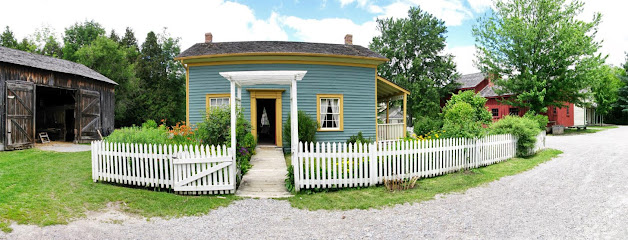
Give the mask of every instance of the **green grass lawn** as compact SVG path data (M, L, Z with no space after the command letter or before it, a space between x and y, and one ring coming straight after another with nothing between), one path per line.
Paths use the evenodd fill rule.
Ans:
M182 196L167 192L125 187L102 183L94 183L91 178L91 152L67 153L58 153L31 149L22 151L0 152L0 229L6 232L11 230L9 226L12 221L22 224L35 224L41 226L66 223L71 220L85 216L86 211L97 211L106 207L108 203L118 203L124 212L140 215L146 217L172 217L203 214L220 206L226 206L238 197L232 196Z
M616 126L590 126L586 128L588 129L567 128L564 130L564 134L562 135L568 135L587 134L594 133L605 130L616 128L619 128Z
M464 172L453 173L438 177L422 179L417 182L417 187L413 189L404 191L392 192L388 191L384 186L378 186L358 189L356 188L313 193L309 192L301 192L292 197L287 199L293 207L312 210L325 209L331 210L336 209L340 210L377 208L385 206L390 206L398 204L417 202L433 199L435 195L456 192L462 192L467 189L497 180L502 177L516 174L533 168L539 164L548 161L563 152L557 150L549 149L527 158L514 158L504 162Z

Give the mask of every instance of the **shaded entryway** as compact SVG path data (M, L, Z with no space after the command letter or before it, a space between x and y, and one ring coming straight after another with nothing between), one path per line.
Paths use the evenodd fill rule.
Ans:
M257 114L258 144L267 145L275 145L276 141L276 116L275 99L257 99Z
M35 125L37 134L44 132L46 132L52 141L61 141L70 142L75 140L75 123L76 91L74 90L41 86L36 86L36 121ZM40 142L38 138L36 142Z

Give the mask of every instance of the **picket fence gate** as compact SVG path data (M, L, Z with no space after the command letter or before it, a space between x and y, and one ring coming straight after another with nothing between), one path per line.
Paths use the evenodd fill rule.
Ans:
M235 192L237 170L232 151L224 145L218 146L166 145L115 143L104 141L95 141L91 143L92 151L92 177L94 182L99 181L128 185L166 189L171 189L180 194L226 194Z
M350 144L342 143L315 143L304 144L300 141L293 164L293 169L296 189L323 188L338 188L367 186L381 184L384 180L401 179L415 177L431 177L462 170L489 165L515 157L517 138L510 134L488 136L480 139L451 138L443 139L406 141L402 140L379 142L369 144L363 143ZM537 138L537 144L533 150L538 151L544 148L545 134L541 133Z

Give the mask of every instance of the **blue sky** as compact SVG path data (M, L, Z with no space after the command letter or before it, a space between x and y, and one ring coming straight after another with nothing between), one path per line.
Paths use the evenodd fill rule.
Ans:
M367 46L373 37L377 35L375 19L386 17L400 18L407 16L407 10L413 6L417 6L443 20L448 28L446 53L454 54L458 72L465 74L478 71L473 65L475 49L471 29L477 18L491 9L492 0L280 0L192 0L182 1L160 0L140 0L136 1L122 0L95 1L73 0L23 0L2 2L2 9L22 9L25 5L29 6L28 15L24 15L22 11L6 11L0 15L0 27L9 26L19 38L30 37L34 31L43 27L51 28L61 34L65 27L84 20L94 20L100 23L109 31L114 30L121 34L126 27L131 27L136 33L137 38L142 42L149 31L163 32L164 27L171 36L180 38L180 42L183 49L204 40L204 33L211 31L216 42L262 40L343 43L344 35L350 33L354 35L354 44ZM589 21L595 11L603 14L602 23L599 28L598 40L604 40L600 53L609 55L608 63L618 65L625 60L624 52L628 50L628 31L623 31L628 18L624 11L628 8L628 1L608 0L585 0L585 9L579 17ZM62 12L69 12L72 14L58 14Z

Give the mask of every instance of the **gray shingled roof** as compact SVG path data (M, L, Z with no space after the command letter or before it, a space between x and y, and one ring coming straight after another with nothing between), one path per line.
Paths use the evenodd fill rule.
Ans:
M380 58L385 59L382 55L359 45L333 44L321 43L295 42L273 41L249 41L247 42L226 42L204 43L198 43L187 49L177 56L178 58L194 56L241 53L302 53L325 54L342 55L360 57Z
M483 80L487 77L487 74L483 73L476 73L472 74L469 74L463 75L458 79L455 81L461 84L460 85L459 89L468 88L472 88L476 86Z
M479 92L480 96L487 98L491 97L506 96L513 95L509 93L505 93L501 95L500 95L495 92L496 89L500 89L500 87L498 86L491 86L489 85L487 86Z
M30 53L0 46L0 62L4 62L24 66L36 68L81 76L93 79L107 83L117 85L117 83L97 72L81 64L65 60L42 55L38 54Z

